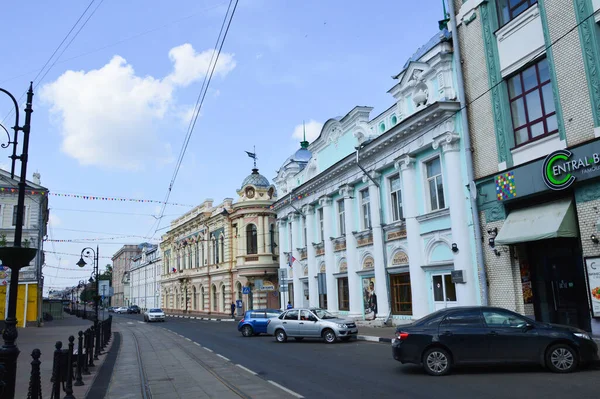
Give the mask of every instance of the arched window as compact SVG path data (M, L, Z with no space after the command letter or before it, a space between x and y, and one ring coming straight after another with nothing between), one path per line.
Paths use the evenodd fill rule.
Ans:
M212 309L213 311L217 311L217 290L215 285L212 285Z
M225 260L224 240L224 236L222 234L220 237L220 245L221 261L224 262Z
M271 224L269 233L270 235L270 249L272 254L275 254L276 243L275 242L275 228L274 224Z
M237 300L241 300L242 298L242 286L240 282L237 282L236 285L236 298Z
M222 285L221 288L221 307L220 311L223 312L225 312L226 307L226 303L225 298L226 300L225 291L225 285Z
M200 310L204 310L205 308L205 293L204 286L201 286L200 291L200 306L201 306Z
M197 310L198 303L197 298L197 291L195 286L194 285L192 292L193 296L192 301L192 310Z
M199 257L200 253L199 248L201 244L199 243L201 242L197 242L195 246L195 267L198 268L199 268L200 264L200 259Z
M247 250L247 254L257 254L257 229L255 225L253 224L249 224L246 228L246 238L247 242L246 244Z
M212 263L214 264L218 263L218 256L216 242L214 235L212 237L211 235L211 240L212 258Z
M205 241L203 237L202 238L201 242L200 240L201 259L200 261L202 266L206 265L205 264Z

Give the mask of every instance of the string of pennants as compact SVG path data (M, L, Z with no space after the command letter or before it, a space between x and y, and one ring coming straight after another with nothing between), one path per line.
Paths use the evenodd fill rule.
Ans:
M26 195L40 195L44 196L48 193L45 191L31 190L27 190L25 191ZM12 193L18 193L18 188L10 187L1 187L0 190L1 193L9 192Z
M113 240L125 238L140 238L146 240L151 240L158 241L158 239L149 237L145 237L136 235L124 235L120 236L107 237L87 238L63 239L44 239L44 241L49 242L56 242L60 243L71 242L92 241L96 241Z
M290 198L291 197L289 197L282 201L272 205L270 207L271 210L278 208L291 202L297 201L310 196L317 194L317 191L314 191L314 192L297 195Z
M93 196L88 195L84 195L65 193L58 193L52 192L48 194L52 196L74 198L87 200L102 201L112 201L127 202L148 203L152 203L165 204L179 206L188 207L192 207L192 205L179 203L167 202L158 200L144 199L140 199L117 197Z

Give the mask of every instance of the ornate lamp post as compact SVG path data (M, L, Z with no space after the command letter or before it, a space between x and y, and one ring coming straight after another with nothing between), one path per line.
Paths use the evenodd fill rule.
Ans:
M2 334L4 343L0 350L0 365L4 370L4 376L3 381L4 385L3 398L14 398L17 368L17 359L20 352L16 344L18 335L16 313L19 275L20 269L29 265L36 255L38 249L21 247L22 231L23 227L28 151L31 117L32 111L33 88L31 83L27 95L25 114L25 122L23 126L19 126L19 108L16 98L7 90L0 88L0 91L10 97L13 103L15 110L14 138L11 142L10 134L4 126L0 125L6 132L9 140L7 144L1 144L0 147L7 148L13 144L13 154L9 157L12 161L11 172L11 178L14 178L16 159L21 160L21 171L20 175L14 239L13 247L0 247L0 259L2 263L11 269L11 274L7 315L5 322L5 328ZM18 132L23 131L22 155L17 156Z
M99 298L100 300L99 291L99 275L98 271L99 247L97 246L96 250L90 247L85 248L82 250L80 259L77 263L77 266L83 267L87 264L84 260L84 257L92 259L93 263L94 270L92 274L95 278L95 293L93 297L94 302L95 314L94 319L95 339L95 343L94 360L98 360L98 356L100 353L100 341L99 318ZM90 282L92 282L92 278L90 278Z

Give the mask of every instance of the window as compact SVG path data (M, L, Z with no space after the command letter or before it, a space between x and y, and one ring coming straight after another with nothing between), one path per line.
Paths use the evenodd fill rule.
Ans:
M325 237L324 236L324 221L323 208L319 208L317 211L318 220L319 228L319 241L324 241Z
M370 229L371 227L370 201L369 193L368 189L366 189L361 191L360 192L361 208L362 226L361 226L363 230Z
M269 233L270 231L270 249L272 254L275 254L276 243L275 242L275 228L273 223L272 225L271 223Z
M537 3L537 0L498 0L498 9L500 21L500 24L503 25L515 18L529 8Z
M440 329L442 326L447 327L451 326L454 327L472 327L470 328L484 327L481 319L481 315L479 310L469 310L467 311L455 312L450 314L443 319L440 325Z
M253 312L250 314L250 318L255 319L262 319L266 318L265 313L266 312Z
M215 264L219 263L219 256L218 245L216 237L213 236L212 239L213 258L213 264Z
M513 128L514 129L515 143L518 146L543 136L557 132L558 128L557 116L555 110L555 105L547 59L543 59L536 64L531 66L508 79L508 86Z
M257 254L257 230L255 225L253 224L249 224L246 228L246 240L247 254Z
M343 199L337 201L338 216L338 230L340 234L340 236L345 236L346 233L345 228L345 213L344 200Z
M401 186L400 179L399 175L395 175L389 179L390 192L391 210L391 218L393 222L399 221L403 218L403 214L401 192Z
M205 264L205 255L204 253L205 243L203 239L200 245L201 245L201 263L203 267Z
M526 319L512 313L499 311L483 311L483 315L485 322L488 327L492 327L521 328L525 327L529 323Z
M399 315L412 315L412 295L410 281L410 273L403 273L399 274L390 275L390 284L392 293L392 313Z
M298 310L291 310L286 313L285 314L283 318L285 320L298 320L299 312Z
M14 205L13 208L13 213L12 226L16 226L17 214L18 205ZM26 213L27 208L25 206L23 212L23 217L22 224L24 227L25 223Z
M217 309L217 290L215 285L213 285L212 288L212 307L213 311L216 311Z
M300 313L300 320L303 321L311 321L316 320L316 318L310 311L306 310L301 310Z
M220 247L221 261L225 262L225 258L224 241L224 237L222 234L220 237Z
M445 274L443 275L437 275L433 276L433 283L434 301L439 302L455 302L457 301L455 284L451 281L451 274Z
M195 246L195 267L198 268L199 266L200 256L200 252L199 250L200 244L198 241Z
M307 243L307 227L306 218L304 217L302 218L303 234L303 240L304 246L305 248L308 244Z
M444 193L440 157L431 160L425 163L427 180L427 189L429 196L429 201L430 211L440 210L445 208Z
M349 309L349 290L348 277L338 278L338 302L339 310L343 310L348 311Z

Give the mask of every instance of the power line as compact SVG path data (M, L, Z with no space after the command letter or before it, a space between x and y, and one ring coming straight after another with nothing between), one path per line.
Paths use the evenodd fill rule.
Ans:
M74 256L79 257L81 256L81 254L69 253L52 251L44 250L45 253L48 253L58 255ZM99 256L99 258L108 259L112 259L112 257L108 256Z
M122 215L143 216L147 216L157 218L157 216L152 214L133 213L129 212L117 212L111 211L89 210L82 209L62 208L50 208L54 211L56 210L58 211L81 212L95 213L110 214ZM167 215L163 215L166 216L179 216L179 214L169 214Z

